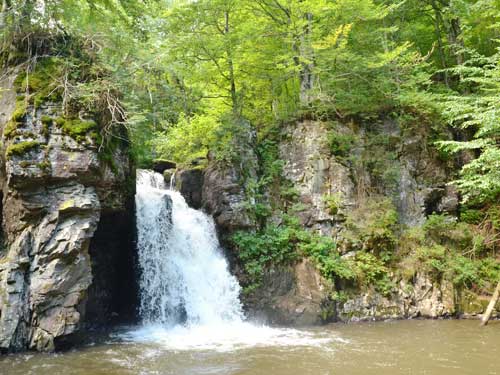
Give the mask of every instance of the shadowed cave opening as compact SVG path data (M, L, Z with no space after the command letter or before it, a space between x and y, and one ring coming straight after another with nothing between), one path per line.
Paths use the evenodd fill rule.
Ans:
M85 308L85 324L94 327L106 327L110 325L135 323L137 321L138 289L137 255L135 242L136 234L134 207L132 203L125 212L102 212L100 221L96 231L90 243L89 252L91 258L93 282L88 291L88 296Z

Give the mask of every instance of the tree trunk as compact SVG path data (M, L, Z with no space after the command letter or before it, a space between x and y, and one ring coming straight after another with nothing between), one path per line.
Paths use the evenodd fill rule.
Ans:
M230 88L230 93L234 115L239 115L239 107L238 98L235 80L234 67L233 58L232 54L231 47L226 44L226 51L229 74ZM225 36L228 36L230 31L230 26L229 11L226 11L225 14L225 27L224 25Z
M312 28L312 21L313 15L310 13L306 13L305 17L306 23L303 35L301 37L299 52L301 59L300 63L301 67L300 74L300 98L301 104L306 105L311 101L310 92L313 87L313 53L311 40Z
M3 29L5 26L5 18L8 7L8 5L7 0L2 0L2 6L0 10L0 29Z
M481 326L483 326L487 325L490 318L493 312L497 302L500 296L500 280L498 283L491 299L485 313L483 315L481 321Z
M461 27L459 18L455 18L450 21L449 39L451 46L452 44L454 54L455 54L457 66L463 64L465 59L463 51L464 46L463 41L461 37Z
M447 67L446 57L442 38L441 29L441 25L443 24L443 20L442 16L441 11L437 5L434 0L430 3L433 9L434 13L434 27L437 41L438 45L438 50L441 62L442 68L446 69ZM445 70L444 73L445 84L449 87L448 76L448 72Z

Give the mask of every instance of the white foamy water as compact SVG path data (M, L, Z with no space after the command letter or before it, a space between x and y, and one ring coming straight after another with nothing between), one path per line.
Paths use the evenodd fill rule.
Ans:
M218 241L212 218L201 211L190 208L180 193L166 188L162 174L140 169L137 173L136 214L138 237L138 254L141 271L140 288L140 315L143 326L126 334L124 338L140 342L155 342L172 350L211 349L224 351L253 346L319 345L332 339L323 339L294 329L278 329L246 323L239 297L240 287L236 279L231 273Z

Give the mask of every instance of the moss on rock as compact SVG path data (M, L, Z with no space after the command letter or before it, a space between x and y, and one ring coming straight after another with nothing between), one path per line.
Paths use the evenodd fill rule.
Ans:
M56 125L60 127L64 134L68 135L74 139L79 142L84 141L89 132L92 139L96 138L97 130L97 123L91 120L69 119L62 117L60 117L55 120Z
M62 73L62 65L58 57L47 57L40 60L35 66L33 71L29 72L24 72L19 73L14 82L14 87L18 93L25 93L29 95L28 98L29 102L33 104L35 108L39 108L44 102L51 101L53 102L61 100L61 90L59 87L58 80Z
M14 144L13 144L7 147L6 154L7 158L15 155L22 155L31 150L40 146L40 143L36 141L26 141Z
M27 111L27 105L25 101L16 101L16 104L14 112L12 113L11 120L14 121L18 122L23 120L26 115Z
M6 139L8 139L13 138L16 134L17 136L17 130L21 123L12 120L8 122L4 128L3 134Z
M41 117L42 129L42 134L46 137L48 137L50 133L50 126L52 125L53 121L53 120L50 116L44 115Z

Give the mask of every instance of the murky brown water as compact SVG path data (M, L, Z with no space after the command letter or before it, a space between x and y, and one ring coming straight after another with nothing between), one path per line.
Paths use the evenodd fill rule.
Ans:
M25 354L0 357L0 375L89 375L168 374L183 375L206 374L270 375L333 374L427 374L468 374L475 375L500 374L500 322L494 322L485 328L480 328L477 321L397 321L391 322L342 325L336 324L300 332L308 339L285 342L276 342L270 346L262 345L225 347L221 350L207 349L176 349L160 341L140 342L129 341L125 339L111 338L105 343L96 344L61 354Z

